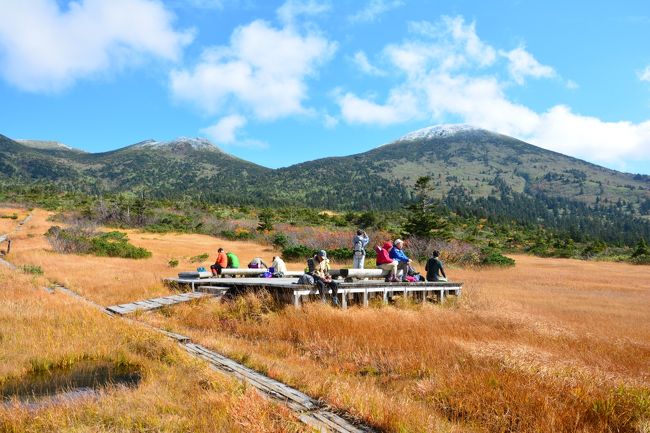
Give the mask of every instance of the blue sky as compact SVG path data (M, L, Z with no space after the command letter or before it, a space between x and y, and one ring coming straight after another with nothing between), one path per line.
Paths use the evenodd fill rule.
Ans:
M619 170L650 175L650 7L646 1L459 1L359 0L355 1L151 0L0 0L0 133L10 137L56 140L93 153L110 150L150 138L166 140L181 136L205 136L229 153L266 166L278 167L322 157L363 152L422 127L443 123L467 123L520 138L533 144Z

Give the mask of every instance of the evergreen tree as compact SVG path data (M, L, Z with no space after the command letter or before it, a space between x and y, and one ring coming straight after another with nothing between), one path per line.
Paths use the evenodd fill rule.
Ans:
M631 257L634 258L642 256L650 255L650 250L644 238L641 238L637 244L634 252L633 252Z
M263 209L258 216L259 221L258 223L257 230L261 232L273 230L273 224L274 216L273 212L269 209Z
M425 176L417 179L415 185L415 201L405 207L408 212L407 220L403 227L405 235L429 238L436 237L445 239L450 237L447 221L439 214L438 205L431 197L432 189L430 185L431 180L431 176Z

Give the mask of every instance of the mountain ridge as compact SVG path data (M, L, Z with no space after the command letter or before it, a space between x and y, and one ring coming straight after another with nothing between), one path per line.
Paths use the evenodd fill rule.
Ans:
M277 206L295 203L336 209L355 208L395 209L412 199L411 187L419 176L430 176L434 187L433 196L443 200L451 194L472 199L522 194L530 196L541 193L551 197L565 198L590 205L618 203L628 207L630 214L642 216L645 203L650 199L650 177L623 173L538 147L517 139L465 124L445 124L419 129L368 151L347 156L327 157L273 169L241 159L224 151L206 139L181 137L168 141L146 140L104 153L84 153L32 148L0 135L0 168L5 167L0 177L54 181L72 188L76 186L91 192L115 192L136 190L163 197L187 194L198 195L215 202L240 202Z

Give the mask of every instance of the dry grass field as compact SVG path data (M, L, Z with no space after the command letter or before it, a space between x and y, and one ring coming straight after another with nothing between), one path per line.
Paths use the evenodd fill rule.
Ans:
M191 358L165 337L139 326L130 326L124 321L110 318L101 312L61 293L48 293L43 288L46 283L43 279L17 273L0 266L0 389L13 380L36 381L60 371L73 370L77 364L110 364L135 368L143 377L138 387L130 388L113 386L102 389L99 395L48 403L36 407L21 405L16 400L0 402L0 432L180 432L195 431L199 432L302 431L303 427L287 409L265 400L256 393L233 380L209 370L206 365Z
M515 256L517 266L505 269L448 269L453 280L465 281L462 298L443 305L414 305L400 299L394 305L338 310L315 303L298 310L274 306L269 297L248 295L226 304L210 300L137 315L136 319L188 335L193 339L351 413L381 430L403 432L650 432L650 266ZM198 430L204 429L205 417L216 416L223 427L246 430L236 408L244 401L253 400L253 413L262 429L298 429L289 415L247 391L243 392L231 381L209 377L214 389L201 385L208 372L157 337L104 316L73 301L36 289L46 282L1 271L2 301L0 358L7 367L0 368L0 378L29 371L30 360L41 355L55 361L87 353L96 358L119 359L118 354L143 367L146 374L141 387L102 398L106 405L92 401L48 410L36 432L64 425L103 426L119 425L110 431L128 430L132 424L120 424L113 419L143 419L152 424L169 417ZM50 226L47 213L36 209L34 217L16 237L10 260L17 265L41 265L46 279L59 282L104 305L168 293L159 278L199 266L188 258L206 251L212 256L218 246L237 252L244 262L256 255L268 258L275 253L256 244L224 241L204 236L128 232L131 243L151 249L153 257L143 260L108 259L89 256L65 256L52 252L42 235ZM33 415L22 409L4 407L0 410L0 424L19 432ZM197 394L183 418L178 411L188 403L176 393L191 395L194 386ZM204 403L217 400L220 415L203 414ZM153 355L141 351L137 342L145 340L154 346ZM146 431L175 431L162 422ZM168 366L159 353L171 353L175 362ZM176 257L181 264L172 270L166 263ZM138 403L133 414L125 409L131 401ZM172 390L165 386L176 380L180 384Z

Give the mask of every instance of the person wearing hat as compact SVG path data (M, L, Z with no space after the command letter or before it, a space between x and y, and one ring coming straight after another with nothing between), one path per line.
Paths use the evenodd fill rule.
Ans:
M409 265L413 261L404 253L403 248L404 242L400 239L396 239L393 248L390 250L389 255L390 257L398 262L397 271L398 276L401 270L401 277L402 281L405 281L408 274Z
M338 293L338 285L333 281L331 276L329 273L330 263L325 250L321 250L312 258L313 270L311 268L312 264L308 262L309 268L310 266L309 272L312 276L321 296L322 301L326 302L327 291L332 290L332 302L335 306L339 306L337 295Z
M389 252L393 246L390 241L385 241L383 245L379 245L379 244L375 246L376 256L376 267L390 272L385 279L386 282L396 282L398 281L396 277L397 269L398 262L390 258Z

